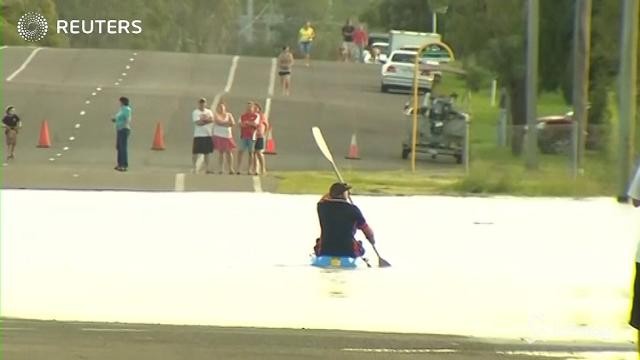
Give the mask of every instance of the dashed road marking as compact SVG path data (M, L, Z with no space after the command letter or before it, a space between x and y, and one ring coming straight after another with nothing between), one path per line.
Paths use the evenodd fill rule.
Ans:
M175 179L174 190L180 192L185 190L185 174L183 173L178 173L177 175L176 173Z
M230 69L226 85L223 92L227 93L230 91L234 80L237 67L238 59L239 61L239 56L235 55L232 60L232 64Z

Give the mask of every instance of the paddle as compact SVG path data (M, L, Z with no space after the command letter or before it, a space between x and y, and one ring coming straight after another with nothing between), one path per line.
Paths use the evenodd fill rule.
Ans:
M345 183L336 165L332 155L329 149L319 128L314 126L312 129L313 136L316 143L325 158L330 162L339 181ZM375 253L378 258L378 267L388 267L392 265L389 262L382 258L376 248L375 244L371 244ZM349 202L353 204L353 202L349 194L348 198ZM368 266L370 266L367 260L363 258Z

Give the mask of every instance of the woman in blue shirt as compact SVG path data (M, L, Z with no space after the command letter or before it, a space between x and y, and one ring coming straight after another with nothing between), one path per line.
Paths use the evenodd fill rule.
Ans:
M113 169L123 172L128 170L128 140L131 129L131 108L129 105L129 99L126 97L120 97L120 109L112 120L115 123L116 133L117 166Z

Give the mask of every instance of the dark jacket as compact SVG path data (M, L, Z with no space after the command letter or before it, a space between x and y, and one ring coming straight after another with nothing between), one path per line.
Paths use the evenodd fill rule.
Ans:
M318 253L318 255L341 256L358 256L355 252L356 247L354 237L357 230L361 230L369 241L373 241L373 233L366 221L359 208L343 199L334 199L324 196L317 205L317 209L321 230Z

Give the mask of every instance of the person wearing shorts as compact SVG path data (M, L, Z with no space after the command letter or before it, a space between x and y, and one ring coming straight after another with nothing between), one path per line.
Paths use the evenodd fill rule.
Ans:
M237 173L239 175L242 162L243 154L246 150L248 154L247 165L247 175L256 175L252 168L254 163L254 157L256 138L256 129L259 123L260 118L255 105L253 102L249 102L245 113L241 115L240 122L240 140L238 154L238 159L236 167Z
M255 157L254 165L255 173L265 175L266 173L266 163L264 153L266 142L265 136L269 128L269 124L268 120L266 116L263 112L261 106L256 102L255 104L257 112L260 118L259 123L256 129Z
M233 139L232 128L236 123L232 114L228 112L224 101L220 100L214 115L213 136L213 146L215 150L219 152L219 174L223 174L224 170L224 164L227 164L229 174L235 174L233 158L233 150L237 147Z
M303 27L299 31L299 37L298 35L300 51L305 59L305 65L308 67L310 64L310 53L311 49L315 36L315 30L311 26L310 21L307 21Z
M291 73L294 60L293 56L288 46L284 46L282 50L277 59L278 65L278 73L280 77L281 83L282 94L286 96L290 95L291 79Z
M210 109L206 108L207 101L204 97L198 100L198 107L192 113L192 121L194 125L194 133L192 151L193 173L196 174L200 173L200 159L204 157L204 164L205 172L209 172L209 163L210 155L213 151L212 128L213 130L213 114Z
M353 25L351 19L347 19L346 24L341 28L343 38L342 47L341 45L342 53L342 62L348 62L352 60L354 46L353 43L353 37L355 29Z
M17 142L17 136L19 128L22 126L21 120L15 112L15 108L12 106L8 106L5 111L5 115L3 118L3 124L6 141L7 151L8 155L6 160L15 159L15 149Z
M636 252L635 265L635 276L633 288L633 292L632 305L629 323L632 327L638 330L637 339L638 352L640 355L640 244L639 244ZM637 208L640 207L640 166L639 166L628 191L628 195L631 199L632 205Z

